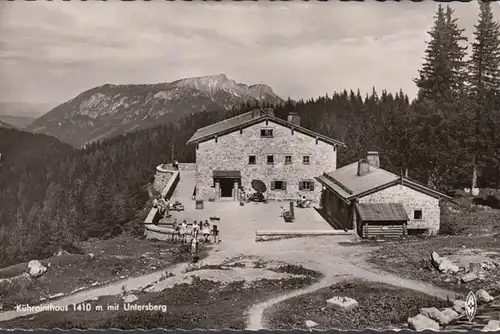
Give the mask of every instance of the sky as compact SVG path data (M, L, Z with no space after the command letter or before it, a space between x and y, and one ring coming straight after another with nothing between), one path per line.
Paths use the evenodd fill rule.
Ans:
M412 80L421 64L428 35L438 4L432 1L414 2L229 2L208 3L157 1L144 2L98 1L39 1L34 2L16 1L0 2L0 101L60 104L91 88L105 84L143 84L173 81L182 78L223 73L237 82L248 84L265 83L283 98L306 99L345 89L359 90L364 93L375 89L396 92L402 89L411 97L415 96L416 88ZM471 38L477 19L478 3L451 3L462 28L466 29L465 35ZM500 17L500 5L494 8L494 16Z

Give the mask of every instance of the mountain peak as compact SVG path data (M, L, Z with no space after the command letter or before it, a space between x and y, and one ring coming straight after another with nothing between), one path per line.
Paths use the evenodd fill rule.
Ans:
M122 133L152 126L176 121L185 115L196 112L218 110L228 110L234 106L239 106L248 102L254 103L262 100L274 105L284 102L281 98L275 95L270 87L262 84L249 86L245 84L236 82L222 73L207 76L187 78L168 83L133 85L115 85L107 84L87 90L74 98L62 104L36 120L29 126L28 131L41 132L55 136L76 146Z
M233 88L236 84L234 80L230 80L225 74L215 74L217 75L203 76L199 77L185 78L172 82L171 84L177 87L189 87L205 91L213 91L218 89L229 88Z

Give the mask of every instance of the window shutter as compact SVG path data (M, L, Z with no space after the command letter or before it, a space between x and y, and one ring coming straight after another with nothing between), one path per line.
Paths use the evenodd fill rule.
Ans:
M300 181L299 184L299 190L303 190L304 189L304 185L303 181Z
M271 181L271 190L275 190L275 181Z
M284 190L288 189L286 187L286 181L284 181L283 180L282 185L283 190Z
M310 188L312 192L314 189L314 181L310 181Z

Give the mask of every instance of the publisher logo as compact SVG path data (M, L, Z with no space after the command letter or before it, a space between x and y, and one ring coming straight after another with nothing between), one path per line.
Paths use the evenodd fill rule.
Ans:
M472 322L477 310L477 300L475 294L471 291L470 291L466 299L465 312L469 322Z

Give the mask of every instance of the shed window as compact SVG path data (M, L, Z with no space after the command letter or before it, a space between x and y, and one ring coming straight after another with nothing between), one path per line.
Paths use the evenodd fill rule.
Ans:
M273 137L273 130L271 129L261 129L261 137L269 138Z
M414 210L414 215L413 219L417 220L421 220L423 218L423 214L422 210Z
M251 155L249 156L249 160L248 164L256 164L256 157L255 155Z
M272 155L268 155L267 158L267 164L274 164L274 156Z
M286 182L284 181L271 181L271 190L286 190Z
M299 190L304 191L313 191L314 189L314 182L310 180L299 181Z

